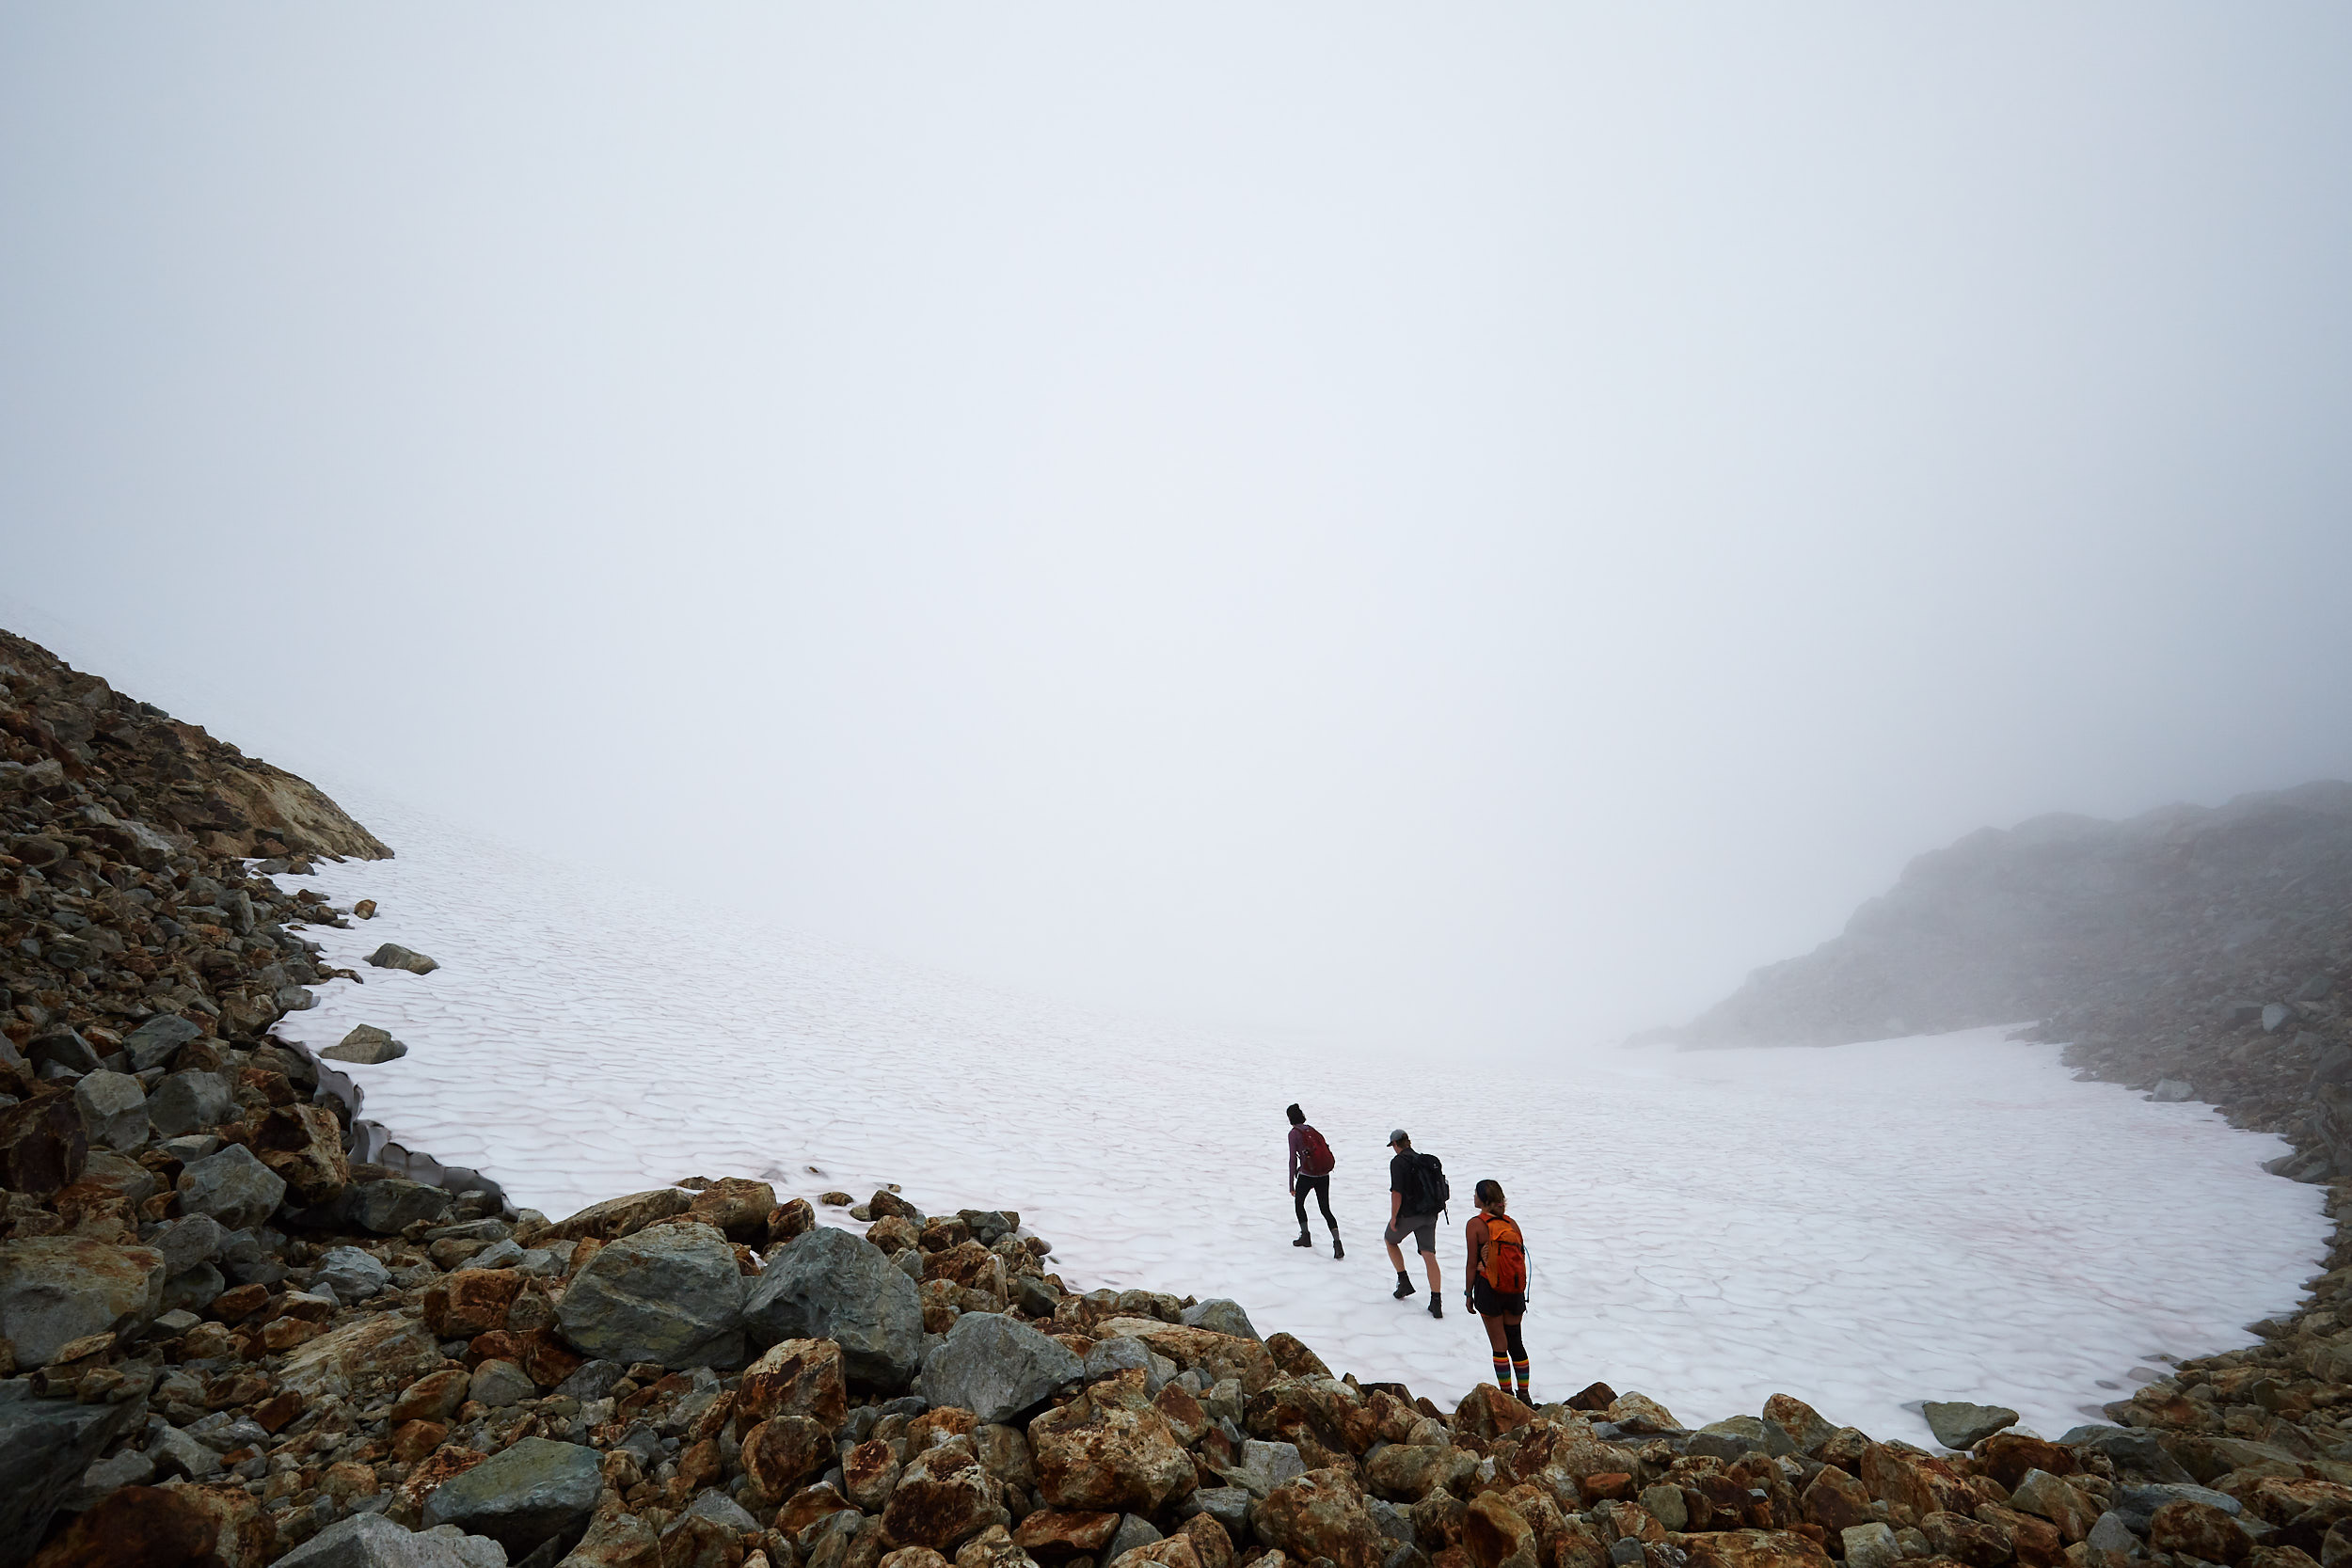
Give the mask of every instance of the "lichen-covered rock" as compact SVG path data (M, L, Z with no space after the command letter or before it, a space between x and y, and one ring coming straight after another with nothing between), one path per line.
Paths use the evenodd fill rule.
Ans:
M1154 1513L1192 1491L1198 1481L1192 1458L1162 1417L1148 1410L1136 1411L1090 1394L1035 1418L1027 1429L1039 1478L1038 1491L1048 1507L1070 1511Z
M843 1357L837 1342L821 1338L797 1338L779 1341L761 1354L744 1371L737 1395L736 1409L739 1419L746 1424L787 1414L812 1418L830 1433L838 1432L848 1417L848 1397Z
M505 1327L511 1308L526 1282L526 1276L516 1269L461 1269L434 1281L425 1290L421 1305L423 1321L438 1338L469 1338Z
M988 1476L968 1438L953 1437L910 1456L882 1513L882 1542L887 1546L924 1546L946 1554L992 1525L1009 1524L996 1482Z
M1387 1543L1369 1511L1364 1493L1344 1470L1327 1466L1275 1486L1259 1504L1254 1520L1261 1543L1303 1561L1326 1557L1339 1568L1379 1568L1387 1554Z
M585 1355L625 1362L654 1361L667 1367L736 1366L743 1361L743 1282L733 1250L719 1233L702 1225L677 1225L641 1231L602 1246L568 1286L556 1314L564 1338Z
M2235 1519L2214 1505L2184 1498L2166 1503L2153 1513L2148 1531L2149 1549L2197 1558L2206 1562L2234 1564L2243 1561L2252 1548L2252 1540Z
M743 1435L740 1464L766 1498L780 1498L834 1461L835 1449L832 1434L822 1423L808 1417L787 1414L764 1419Z
M290 1354L278 1375L281 1386L310 1400L326 1396L347 1397L358 1388L404 1388L441 1361L437 1345L425 1324L394 1312L376 1312L358 1317L300 1345Z
M52 1195L80 1178L87 1164L89 1144L87 1129L79 1104L69 1091L54 1087L0 1111L0 1188L37 1196Z
M1374 1454L1365 1463L1366 1481L1373 1491L1383 1497L1401 1502L1416 1502L1437 1487L1446 1487L1459 1492L1477 1465L1477 1454L1452 1446L1391 1444Z
M145 1323L163 1309L164 1255L153 1247L116 1245L79 1236L52 1236L0 1242L0 1336L12 1342L18 1366L28 1370L49 1365L65 1349L88 1338Z
M342 1148L342 1129L333 1111L320 1105L291 1105L273 1108L255 1124L249 1145L262 1164L284 1180L286 1187L304 1204L322 1204L334 1198L349 1181L348 1163Z

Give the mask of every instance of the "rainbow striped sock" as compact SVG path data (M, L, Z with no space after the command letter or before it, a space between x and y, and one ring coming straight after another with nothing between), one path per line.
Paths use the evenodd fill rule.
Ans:
M1506 1393L1511 1390L1511 1380L1512 1363L1506 1354L1497 1353L1492 1357L1495 1379L1500 1388Z

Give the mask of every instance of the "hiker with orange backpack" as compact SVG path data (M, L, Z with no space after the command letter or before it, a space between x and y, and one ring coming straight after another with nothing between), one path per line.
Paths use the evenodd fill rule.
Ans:
M1505 1196L1500 1183L1488 1178L1476 1183L1474 1197L1478 1212L1466 1224L1469 1283L1466 1287L1466 1303L1482 1319L1493 1354L1493 1370L1497 1385L1507 1394L1516 1372L1518 1401L1534 1409L1528 1360L1521 1331L1528 1282L1526 1253L1522 1231L1505 1212Z
M1336 1161L1323 1134L1307 1123L1302 1109L1295 1101L1285 1109L1291 1127L1288 1136L1289 1163L1288 1185L1294 1197L1299 1233L1293 1245L1312 1248L1306 1202L1311 1191L1316 1197L1324 1219L1331 1234L1334 1259L1342 1259L1344 1255L1328 1198L1330 1174Z

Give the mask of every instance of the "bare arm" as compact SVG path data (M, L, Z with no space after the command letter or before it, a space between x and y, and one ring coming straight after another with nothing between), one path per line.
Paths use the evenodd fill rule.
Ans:
M1484 1213L1476 1214L1466 1223L1465 1231L1468 1254L1465 1269L1465 1292L1469 1291L1470 1281L1476 1277L1482 1246L1487 1235Z

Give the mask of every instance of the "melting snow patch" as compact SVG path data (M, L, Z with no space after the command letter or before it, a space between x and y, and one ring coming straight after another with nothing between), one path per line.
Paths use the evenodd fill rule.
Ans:
M1498 1178L1528 1236L1534 1275L1526 1328L1539 1395L1560 1398L1596 1378L1653 1395L1692 1426L1746 1412L1784 1390L1876 1435L1927 1439L1921 1399L1997 1402L2052 1435L2115 1397L2135 1364L2246 1343L2245 1324L2291 1307L2327 1241L2319 1191L2262 1173L2279 1140L2232 1130L2206 1105L2152 1103L2115 1085L2074 1083L2052 1047L2004 1042L2001 1030L1824 1050L1563 1055L1503 1069L1358 1062L1058 1008L831 946L744 916L598 882L379 807L398 857L281 880L381 905L380 918L309 933L366 983L330 982L278 1031L321 1049L366 1022L407 1043L405 1058L343 1066L398 1140L500 1180L515 1201L559 1217L593 1201L693 1175L764 1177L788 1197L898 1182L926 1211L1009 1205L1056 1246L1051 1263L1074 1289L1137 1286L1240 1299L1262 1332L1294 1331L1335 1367L1451 1401L1487 1373L1489 1350L1459 1297L1471 1183ZM1449 1316L1394 1299L1385 1252L1387 1130L1401 1123L1444 1162L1457 1196L1439 1236ZM1282 1169L1285 1102L1301 1100L1338 1154L1332 1190L1349 1256L1297 1249ZM439 961L430 975L365 967L365 955L389 941Z

